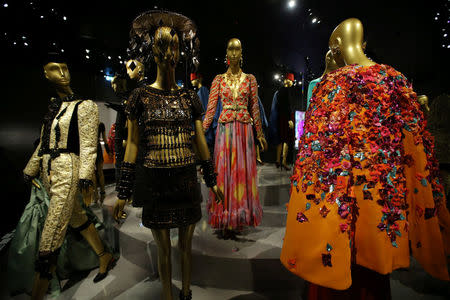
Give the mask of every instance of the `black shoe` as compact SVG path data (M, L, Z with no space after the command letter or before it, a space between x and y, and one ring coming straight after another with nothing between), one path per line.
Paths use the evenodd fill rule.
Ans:
M181 289L179 296L180 300L192 300L192 292L190 289L188 295L184 295L182 290Z
M94 277L93 282L96 283L102 280L107 277L109 271L116 265L117 261L113 256L109 262L108 261L108 265L106 271L107 272L101 273L100 272ZM105 251L104 253L99 255L100 256L106 254Z
M275 162L275 165L277 169L280 168L281 165L279 164L281 163Z

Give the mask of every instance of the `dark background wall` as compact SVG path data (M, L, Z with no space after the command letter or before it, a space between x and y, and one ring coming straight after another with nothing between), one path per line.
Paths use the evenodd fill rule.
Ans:
M54 94L42 75L41 53L53 47L52 43L65 50L69 63L74 91L83 97L95 100L116 100L103 76L106 71L114 72L121 70L118 56L125 57L130 25L136 15L155 6L182 13L192 18L198 25L201 43L201 71L205 78L205 84L209 86L214 76L225 71L224 59L227 40L235 36L242 40L244 60L244 72L255 74L260 85L260 93L268 118L273 94L278 87L273 79L278 65L284 64L299 72L305 72L305 57L310 57L313 74L317 77L322 73L328 38L334 27L341 21L350 17L357 17L364 23L368 54L377 62L391 65L402 72L412 81L417 92L429 95L431 99L448 91L448 54L450 50L441 46L449 44L448 39L443 38L443 29L447 30L448 10L445 1L298 1L294 10L288 10L286 1L267 0L261 1L228 1L123 1L119 3L108 1L34 1L33 6L27 1L8 1L9 7L0 7L1 38L0 42L3 52L0 80L2 84L2 108L0 112L0 169L3 175L2 196L3 208L1 234L13 229L29 198L29 188L23 185L21 172L32 152L34 139L38 138L40 125L47 108L49 97ZM185 79L186 70L181 65L176 78ZM274 160L272 149L266 156L266 160ZM29 46L24 46L21 37L24 33ZM90 60L86 59L85 49L90 49ZM313 24L311 17L316 17L322 22ZM439 20L434 20L436 12L440 12ZM152 76L152 67L149 73L150 80Z

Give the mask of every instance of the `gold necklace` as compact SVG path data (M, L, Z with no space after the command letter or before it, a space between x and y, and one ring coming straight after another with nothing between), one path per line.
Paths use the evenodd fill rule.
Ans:
M242 71L240 68L237 74L232 74L232 73L229 69L226 73L227 82L231 91L232 91L233 97L235 99L237 98L240 81L242 73Z

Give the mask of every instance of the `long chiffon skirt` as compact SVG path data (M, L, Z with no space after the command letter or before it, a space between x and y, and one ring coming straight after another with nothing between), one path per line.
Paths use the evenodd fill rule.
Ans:
M252 125L235 121L228 123L219 123L217 128L216 135L214 156L215 172L218 174L217 179L217 185L224 193L224 202L220 204L215 203L215 196L211 191L207 206L208 214L208 222L213 228L222 229L241 229L245 226L256 226L260 224L262 217L262 209L260 204L257 183L257 178L256 159Z

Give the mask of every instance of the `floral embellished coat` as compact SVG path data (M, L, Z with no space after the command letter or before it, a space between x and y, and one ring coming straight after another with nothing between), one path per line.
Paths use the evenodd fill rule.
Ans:
M387 274L398 268L409 267L410 251L429 274L440 279L449 280L446 259L449 249L450 218L439 176L438 164L434 156L432 136L425 130L426 122L411 86L403 75L389 66L376 64L368 67L353 65L344 67L326 75L316 87L305 119L305 130L300 142L298 156L293 173L286 231L281 257L282 264L293 273L313 283L339 290L346 289L352 284L350 265L354 263L382 274Z

